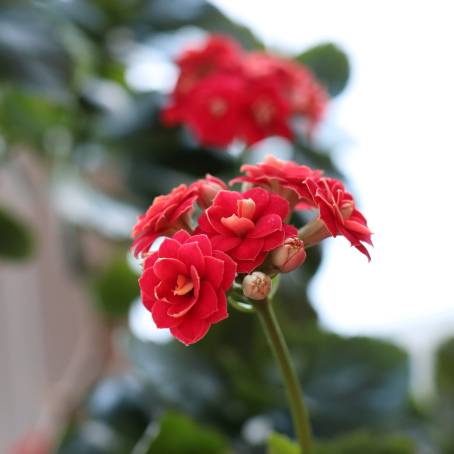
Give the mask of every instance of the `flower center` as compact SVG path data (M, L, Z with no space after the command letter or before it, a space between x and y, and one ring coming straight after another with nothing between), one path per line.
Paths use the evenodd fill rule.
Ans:
M179 274L177 277L176 285L174 291L173 290L174 295L178 295L180 296L185 295L191 291L192 291L194 286L192 280L188 277L184 275Z
M211 114L216 117L220 117L224 115L226 113L227 109L227 105L225 101L221 98L215 98L210 101L209 108Z
M254 115L256 120L258 124L262 125L266 125L270 123L274 116L274 108L272 104L265 100L263 100L256 103L253 108Z
M228 217L221 218L221 223L227 228L240 237L246 236L244 235L251 230L256 226L252 219L255 213L256 207L255 203L253 199L247 198L249 199L242 199L237 201L237 212Z

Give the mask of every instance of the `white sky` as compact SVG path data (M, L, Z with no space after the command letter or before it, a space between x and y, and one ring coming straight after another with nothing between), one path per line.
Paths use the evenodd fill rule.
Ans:
M447 1L329 1L281 0L277 3L260 0L212 0L223 10L251 27L269 46L296 53L313 44L328 40L336 42L348 52L354 70L348 89L335 104L336 123L353 140L339 152L338 161L349 177L349 186L356 195L373 231L375 246L370 264L342 238L328 240L323 268L315 280L311 290L325 325L342 333L389 334L398 338L417 337L421 344L428 337L454 333L453 247L453 190L450 180L454 149L453 103L454 99L454 28L452 24L452 3Z

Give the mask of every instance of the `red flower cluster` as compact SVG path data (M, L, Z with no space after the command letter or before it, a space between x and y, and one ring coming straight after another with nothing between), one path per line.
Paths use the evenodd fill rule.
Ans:
M226 146L236 139L241 140L250 145L270 136L276 135L291 139L293 135L289 123L292 116L297 115L307 119L308 130L312 130L322 118L328 98L326 93L307 68L289 60L262 52L246 52L241 49L230 39L212 34L202 48L187 50L177 62L180 69L180 75L168 106L163 110L163 122L168 125L183 123L187 125L201 143L214 146Z
M246 175L234 179L231 183L243 182L244 192L229 191L222 181L210 175L188 186L181 185L166 195L157 197L144 215L140 216L133 232L135 253L144 257L144 273L140 280L143 303L150 312L158 328L169 328L173 335L187 345L200 340L212 325L228 317L226 294L233 285L238 272L238 284L242 283L244 294L260 300L264 284L271 282L268 275L292 271L303 263L306 257L306 248L330 236L343 235L359 250L370 258L364 243L371 244L371 234L365 219L355 206L353 198L339 181L323 176L322 172L291 162L285 162L269 157L263 164L242 166ZM292 210L302 208L318 209L319 215L299 230L288 223ZM172 236L163 241L154 253L149 250L157 237Z

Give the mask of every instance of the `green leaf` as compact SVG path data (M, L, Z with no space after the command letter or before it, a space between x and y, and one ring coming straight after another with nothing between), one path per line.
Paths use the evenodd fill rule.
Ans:
M150 445L147 454L222 454L228 452L226 440L219 434L211 429L204 428L198 425L189 418L181 414L170 412L163 416L160 423L159 432Z
M122 318L126 316L133 301L139 294L137 277L128 265L124 258L114 260L103 270L95 278L93 284L96 305L99 310L110 318Z
M11 215L0 207L0 258L4 258L18 260L23 259L29 256L33 248L33 243L31 234L25 225L14 216Z
M267 454L300 454L300 450L297 444L292 441L284 435L278 434L276 433L272 433L269 439L268 443L268 447Z
M416 451L413 441L409 438L403 435L373 436L369 433L360 431L345 435L334 440L319 445L316 454L407 454L414 454Z
M441 345L437 351L436 368L436 382L439 393L445 397L450 396L451 399L454 399L454 338L450 338Z
M350 67L348 58L342 50L332 43L325 43L314 47L304 52L296 57L297 60L310 68L318 79L326 88L331 96L335 96L342 92L347 84L350 72Z

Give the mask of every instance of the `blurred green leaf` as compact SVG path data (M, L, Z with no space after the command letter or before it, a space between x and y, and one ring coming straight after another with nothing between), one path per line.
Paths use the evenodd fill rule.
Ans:
M302 53L296 57L297 60L310 68L318 79L326 88L331 96L335 96L342 92L347 84L350 72L350 67L347 55L338 47L332 43L328 43L318 45Z
M26 258L31 254L33 247L33 243L32 236L27 227L19 220L14 216L7 212L4 208L0 208L0 258L5 259L11 259L18 260Z
M130 268L124 258L119 258L114 260L103 270L95 277L93 284L96 305L99 311L110 318L122 318L126 316L133 301L139 296L138 277Z
M283 435L275 433L272 433L269 439L268 443L268 447L267 454L300 454L300 450L297 444L292 441L287 437Z
M373 436L366 432L355 432L357 433L348 434L331 441L320 444L315 452L318 454L404 454L416 454L416 448L413 441L408 437L401 435L389 435L385 436L381 435Z
M156 437L150 444L147 454L223 454L228 452L228 448L226 440L219 434L213 430L202 427L198 425L189 418L181 414L170 412L161 418L159 431Z
M436 382L438 391L440 395L454 399L454 338L450 338L443 343L438 349L436 357Z

